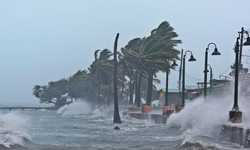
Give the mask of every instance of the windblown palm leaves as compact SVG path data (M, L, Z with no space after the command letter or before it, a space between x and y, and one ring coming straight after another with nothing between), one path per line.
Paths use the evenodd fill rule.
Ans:
M166 72L166 64L173 59L179 59L179 51L175 47L182 42L176 39L178 36L168 22L162 22L157 28L151 31L151 35L147 37L141 38L136 38L128 42L128 44L118 52L117 51L118 56L117 79L118 92L120 96L119 100L124 100L124 97L128 97L123 95L129 86L125 86L129 77L130 79L132 92L134 88L137 89L136 95L137 106L140 106L141 100L140 96L142 79L146 79L149 77L151 78L151 82L153 81L153 76L159 71ZM95 59L90 66L87 71L79 71L67 80L63 79L55 82L51 82L46 86L42 86L36 85L33 89L33 95L40 99L41 102L47 102L51 103L54 97L59 99L62 94L68 93L71 98L87 98L95 100L95 93L97 90L98 100L96 104L101 105L100 96L100 89L103 84L102 89L110 90L112 87L108 89L106 86L108 86L109 76L113 76L114 68L114 62L111 58L113 54L107 49L102 50L96 50L94 53L94 57ZM158 71L152 71L151 69L151 74L152 75L148 76L148 68L152 69L157 66ZM102 92L103 94L101 96L104 101L107 92ZM138 78L138 86L136 87L134 86L136 82L133 81ZM156 88L151 83L150 87ZM145 96L145 86L143 90ZM169 69L174 69L173 67L169 67ZM135 72L138 72L137 78ZM130 100L133 98L129 97Z
M112 60L110 60L110 57L114 54L107 49L105 49L100 52L100 51L100 50L96 50L94 54L95 58L95 59L91 65L90 66L89 70L91 74L91 76L95 77L98 80L103 83L107 85L107 83L108 75L112 72L113 64ZM98 58L98 55L99 51L100 53Z
M179 51L174 48L176 45L181 43L181 40L179 40L173 39L179 36L174 32L172 27L170 26L168 22L164 22L159 25L159 27L153 30L152 31L150 36L142 38L143 39L138 38L131 40L125 48L127 48L128 53L132 55L128 57L131 61L130 64L134 63L133 64L134 69L138 69L139 71L139 78L137 96L137 105L139 108L140 104L140 88L143 72L147 72L147 68L155 66L157 66L158 69L162 71L166 71L166 67L167 60L170 60L174 58L179 59L178 55Z
M68 91L69 96L76 99L77 98L87 98L88 96L88 94L90 90L88 84L89 84L87 80L87 70L80 70L76 72L73 76L69 77L69 82L70 87Z
M96 50L94 54L95 59L91 65L90 66L89 70L90 74L89 75L91 79L92 83L93 84L94 84L97 83L98 87L98 103L100 106L100 88L101 84L103 84L107 85L108 83L108 76L112 73L113 65L112 59L111 61L110 58L113 54L107 49L105 49L100 52L100 50ZM98 57L98 55L99 51L100 53ZM95 85L91 85L93 86Z

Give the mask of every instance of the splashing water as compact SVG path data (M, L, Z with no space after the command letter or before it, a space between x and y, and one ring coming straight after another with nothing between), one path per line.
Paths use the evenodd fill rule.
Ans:
M18 115L16 113L10 112L12 113L4 114L0 114L0 145L10 148L10 146L15 145L19 145L23 146L24 144L24 140L28 140L31 141L32 139L29 134L28 135L25 131L29 126L28 119Z
M58 109L57 113L62 114L62 116L71 116L84 114L88 114L92 112L92 111L89 104L85 102L74 102L76 103L72 103L68 105L66 105Z
M183 110L181 112L174 114L171 115L167 122L167 125L171 127L177 127L189 133L193 133L194 134L211 136L213 137L219 134L219 126L217 125L225 124L229 124L227 125L233 124L229 122L229 111L232 110L233 102L234 98L233 100L232 96L226 96L228 97L220 98L215 98L209 97L208 96L206 100L203 98L199 98L187 104ZM242 121L243 123L237 125L245 126L247 125L250 119L246 114L249 114L250 110L248 109L250 105L249 104L249 100L248 103L245 99L241 98L239 102L239 108L240 106L242 113L243 111L243 117Z

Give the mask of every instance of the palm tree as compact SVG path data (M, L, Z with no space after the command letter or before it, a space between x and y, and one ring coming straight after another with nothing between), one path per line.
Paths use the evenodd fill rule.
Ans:
M114 118L113 123L121 123L121 121L119 113L118 101L117 90L117 43L119 35L119 33L118 33L115 40L114 47L114 76L113 74L114 78L114 83L113 81L114 85Z
M86 98L84 99L88 98L88 94L90 90L87 79L87 70L82 70L77 71L74 75L69 77L68 80L69 80L69 84L68 95L72 98Z
M101 84L103 84L107 85L108 83L108 77L111 71L112 71L113 65L112 60L110 60L110 57L114 54L107 49L105 49L100 52L100 50L96 50L94 54L95 58L95 59L92 64L91 64L89 69L90 73L89 77L90 75L92 82L97 82L98 86L98 105L100 105L101 104L100 99L100 88ZM98 57L98 55L99 51L100 53Z
M118 68L120 71L122 76L119 77L121 82L121 99L123 98L124 88L126 80L127 82L126 76L130 78L130 81L134 80L132 79L133 71L133 62L132 58L133 59L131 55L128 50L127 46L123 47L125 48L121 48L121 52L117 52L118 56L118 61L119 59L118 64L119 68Z
M174 38L178 37L178 35L174 32L172 27L170 26L168 22L162 22L159 26L159 27L151 31L151 35L149 37L145 37L141 39L139 38L134 39L128 43L133 44L133 45L128 47L131 47L129 51L131 55L132 55L134 59L133 59L138 65L135 66L139 67L139 75L137 93L137 107L140 107L141 100L140 95L140 91L141 83L143 72L147 72L147 68L151 67L156 65L158 69L162 71L166 70L164 66L166 66L167 60L169 60L173 58L178 59L179 59L178 55L179 51L173 48L177 45L181 43L181 40L175 40Z

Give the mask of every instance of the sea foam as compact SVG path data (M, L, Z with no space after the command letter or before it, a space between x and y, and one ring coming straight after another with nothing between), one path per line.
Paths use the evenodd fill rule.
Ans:
M9 148L14 145L24 145L24 141L27 140L31 141L32 140L31 136L27 133L26 134L26 130L29 126L28 119L23 116L21 116L14 112L10 112L12 113L4 114L0 114L0 145L4 145L4 146Z
M72 116L76 115L87 114L91 113L91 109L89 104L85 102L74 102L76 103L72 103L68 105L66 105L58 109L57 113L62 114L62 116Z
M185 108L178 113L174 114L171 115L167 122L167 126L172 127L177 127L183 130L197 134L204 135L213 136L219 132L217 132L219 129L219 125L225 124L229 125L232 124L229 120L229 111L231 111L233 106L234 100L232 96L227 96L223 98L209 97L208 96L205 100L203 97L197 98L197 99L190 102L185 106ZM250 104L250 101L245 99L242 97L239 98L239 105L240 111L244 112L243 113L242 122L244 123L237 124L243 126L243 127L248 125L250 120L250 115L248 115L250 112L249 108Z

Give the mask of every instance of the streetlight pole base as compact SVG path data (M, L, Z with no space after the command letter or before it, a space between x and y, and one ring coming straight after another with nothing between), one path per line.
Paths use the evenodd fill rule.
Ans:
M167 115L167 110L171 109L171 107L169 106L163 106L162 109L162 113L163 115Z
M179 111L180 111L185 108L183 107L179 107Z
M237 111L233 110L234 111L229 111L229 121L233 123L241 123L242 121L242 112L241 111Z
M177 113L181 111L184 107L180 107L182 106L180 104L176 104L175 109L176 114Z
M151 106L144 106L144 112L146 113L150 113L152 109Z

